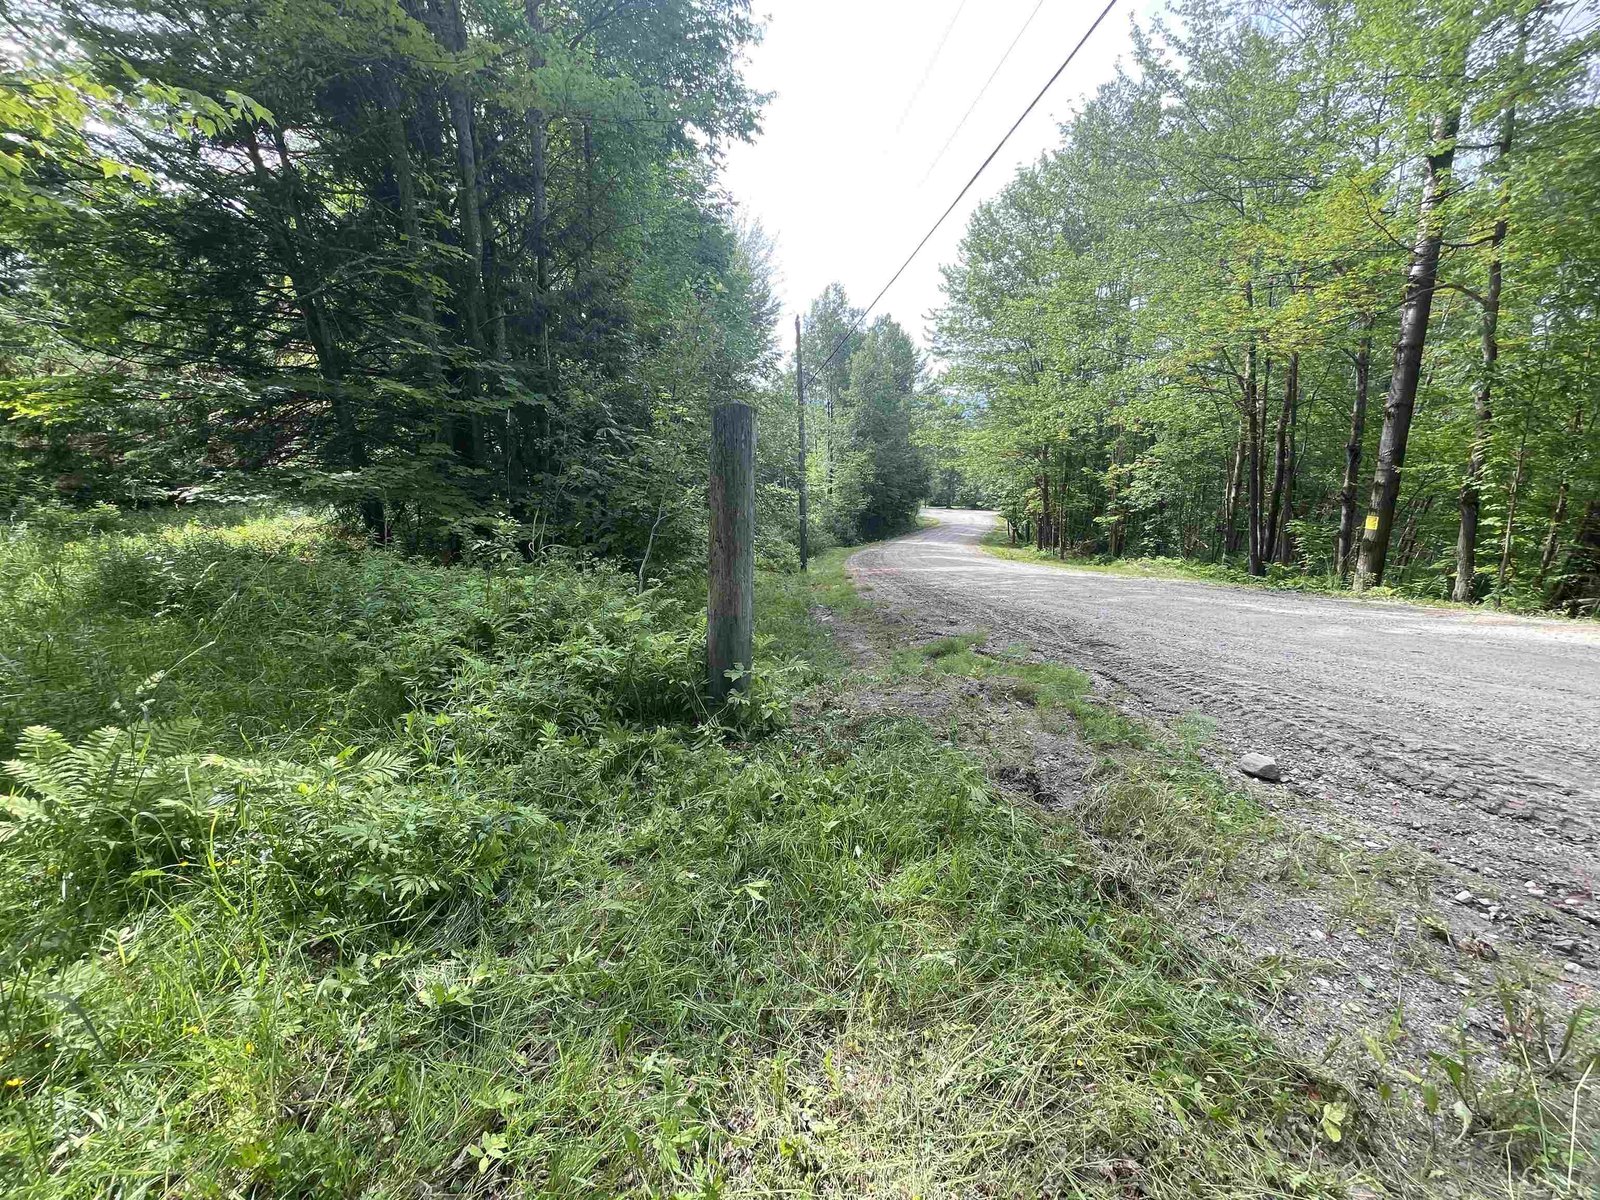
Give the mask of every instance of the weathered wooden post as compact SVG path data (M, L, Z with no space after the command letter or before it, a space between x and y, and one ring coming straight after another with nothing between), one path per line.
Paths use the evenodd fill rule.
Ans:
M707 654L710 699L720 705L731 688L748 688L748 673L735 682L725 674L738 664L748 671L752 664L754 603L755 415L751 405L736 402L718 405L713 409L709 488L710 534Z

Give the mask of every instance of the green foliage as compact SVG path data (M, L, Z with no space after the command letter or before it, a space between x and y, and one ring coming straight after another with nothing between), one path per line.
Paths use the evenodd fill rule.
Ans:
M1410 246L1416 238L1418 166L1436 113L1462 107L1452 185L1440 212L1444 249L1386 583L1408 596L1449 597L1474 445L1481 447L1481 528L1469 561L1469 595L1519 607L1584 606L1596 590L1594 545L1600 545L1600 416L1593 379L1595 253L1600 147L1592 81L1596 31L1559 4L1401 5L1375 0L1347 7L1292 2L1265 16L1255 4L1173 4L1176 19L1140 32L1131 64L1064 126L1062 144L974 214L948 280L937 349L952 366L943 390L969 416L963 468L1035 548L1066 554L1190 559L1243 566L1253 525L1266 547L1254 569L1325 581L1349 572L1333 559L1346 495L1347 450L1357 398L1366 403L1348 495L1357 534L1367 513ZM1485 357L1492 272L1504 282L1493 304L1495 356Z
M303 0L247 12L234 3L51 0L19 10L0 56L0 119L10 139L0 151L0 306L8 328L0 352L0 508L40 496L135 505L168 498L274 496L335 506L372 538L450 557L498 518L528 526L530 540L580 545L646 566L692 559L705 538L700 496L711 404L750 396L766 366L774 309L761 233L732 227L714 179L722 146L752 134L760 102L739 76L740 57L760 32L744 0L509 5L463 0L344 7Z
M909 337L888 317L874 322L849 360L850 385L845 397L844 436L838 440L837 462L828 519L842 541L873 541L909 527L928 488L927 468L912 438L912 407L921 372L919 356Z
M10 684L15 705L48 704L79 722L71 733L19 727L0 835L0 1079L0 1163L18 1196L93 1195L157 1173L169 1188L268 1193L413 1196L420 1189L536 1189L558 1195L796 1190L826 1179L844 1190L993 1184L1028 1192L1107 1151L1136 1162L1152 1196L1210 1187L1249 1195L1292 1172L1304 1194L1333 1193L1359 1168L1318 1151L1326 1094L1271 1050L1162 922L1106 895L1071 827L1033 822L989 790L976 764L910 723L827 720L790 732L785 720L794 687L817 673L760 656L755 708L710 722L691 694L703 629L681 604L619 571L484 555L480 569L443 569L364 549L304 520L255 520L239 526L124 529L61 543L19 532L6 544L5 626L102 658L112 693L134 696L148 669L134 647L205 643L115 729L95 730L97 684L67 673ZM765 581L766 635L824 664L807 590L789 576ZM274 725L282 710L250 685L282 654L299 655L301 720ZM937 1118L910 1165L897 1111ZM1081 679L1039 677L1040 697L1079 695Z
M865 331L851 327L859 318L839 284L832 284L812 305L803 329L807 346L808 468L815 547L878 540L911 528L930 486L928 464L915 430L921 412L922 358L911 339L891 317L878 317ZM793 396L795 383L792 373L778 387Z

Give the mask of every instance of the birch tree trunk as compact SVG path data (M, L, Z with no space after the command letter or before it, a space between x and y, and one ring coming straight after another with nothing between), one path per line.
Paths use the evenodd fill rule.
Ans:
M1286 377L1284 397L1275 434L1274 482L1267 526L1267 542L1263 555L1265 561L1277 561L1279 557L1280 524L1286 499L1289 477L1292 471L1290 440L1295 420L1298 397L1299 353L1290 354Z
M1262 499L1261 415L1257 397L1258 390L1256 372L1256 348L1253 339L1246 351L1246 373L1244 385L1248 450L1248 488L1246 522L1248 538L1247 572L1254 577L1262 572L1262 548L1260 542L1260 515Z

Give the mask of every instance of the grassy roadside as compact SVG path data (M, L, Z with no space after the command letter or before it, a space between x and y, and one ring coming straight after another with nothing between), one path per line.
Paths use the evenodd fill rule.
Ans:
M1175 738L1161 733L1092 697L1089 676L1071 667L1030 660L1025 646L1012 645L997 653L984 651L985 632L939 638L923 646L894 652L891 669L903 673L921 672L983 682L989 693L1017 701L1043 732L1064 734L1085 745L1097 760L1090 773L1094 784L1074 807L1075 824L1098 839L1097 853L1107 868L1149 896L1214 890L1241 852L1261 849L1278 826L1247 792L1229 784L1201 759L1197 749L1208 732L1197 724L1183 725Z
M751 704L719 714L699 706L701 618L680 599L635 591L626 575L560 561L447 570L353 547L314 522L269 518L226 527L14 536L0 549L0 737L18 746L0 830L0 1165L13 1195L491 1196L949 1195L1346 1196L1371 1170L1360 1102L1272 1047L1216 965L1174 935L1150 878L1244 840L1261 814L1094 705L1074 672L985 656L958 639L891 668L984 678L1120 755L1093 820L1120 828L1133 886L1068 821L1036 819L992 787L979 760L916 717L853 712L845 661L813 609L859 610L839 549L820 556L810 577L762 577L761 661Z
M996 647L984 631L976 631L890 652L892 673L978 681L984 689L980 707L992 711L1014 698L1026 709L1019 724L1047 731L1063 729L1100 753L1071 817L1093 840L1101 871L1131 882L1136 896L1176 900L1180 908L1196 897L1227 908L1238 887L1265 886L1270 894L1312 897L1330 928L1345 916L1354 935L1385 941L1403 927L1396 905L1416 920L1415 944L1400 953L1434 976L1453 969L1434 956L1429 943L1462 945L1428 906L1423 864L1398 847L1379 853L1273 819L1212 769L1198 753L1210 730L1196 721L1163 732L1131 720L1091 696L1087 676L1056 663L1032 661L1025 645ZM1447 1191L1469 1179L1483 1187L1469 1194L1588 1196L1600 1182L1600 1116L1587 1089L1600 1067L1600 1018L1592 1004L1561 1004L1549 989L1549 972L1514 958L1480 971L1457 1025L1416 1026L1402 1004L1366 1033L1358 1024L1334 1033L1327 1054L1346 1036L1359 1042L1355 1053L1341 1053L1341 1077L1372 1089L1361 1109L1392 1163L1411 1159L1397 1174L1425 1192L1435 1180ZM1230 956L1224 973L1268 998L1302 971L1271 947L1264 958ZM1024 732L990 762L1003 775L1038 752ZM1417 1051L1430 1032L1444 1036L1448 1049ZM970 744L995 740L980 732Z
M1061 559L1054 551L1040 551L1031 545L1010 545L1004 532L997 529L985 536L982 545L986 552L1005 559L1134 578L1171 579L1327 596L1360 601L1380 601L1472 613L1503 612L1522 616L1564 618L1564 614L1543 608L1533 601L1520 601L1509 597L1497 608L1417 595L1402 588L1379 587L1357 594L1344 581L1328 576L1307 576L1272 565L1265 576L1253 576L1236 567L1168 557L1151 557L1103 561L1079 558Z

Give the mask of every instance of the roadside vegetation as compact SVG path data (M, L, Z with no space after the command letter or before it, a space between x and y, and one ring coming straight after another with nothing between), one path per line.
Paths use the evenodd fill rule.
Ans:
M803 584L788 576L764 580L769 640L748 703L719 714L699 708L702 619L666 587L639 592L631 575L557 555L448 569L368 548L308 517L262 516L238 522L151 524L137 530L11 529L3 546L4 737L12 762L0 841L4 968L0 1158L16 1196L96 1195L111 1191L411 1195L419 1188L570 1195L896 1190L936 1194L986 1184L1106 1195L1279 1190L1334 1194L1363 1171L1356 1111L1306 1067L1282 1059L1196 953L1095 873L1072 826L1036 820L993 791L977 762L919 723L890 715L858 727L813 698L839 685ZM1076 701L1077 679L1015 667L1041 698Z
M575 1196L1064 1190L1079 1195L1329 1195L1447 1170L1467 1133L1530 1183L1589 1168L1570 1076L1593 1056L1591 1026L1561 1023L1512 988L1528 1069L1492 1070L1469 1048L1379 1096L1277 1046L1257 1022L1281 981L1270 962L1217 961L1177 933L1170 911L1272 872L1302 872L1258 804L1200 760L1201 729L1162 735L1093 698L1083 674L965 634L900 651L861 672L829 625L873 620L832 549L809 576L762 575L760 656L751 693L720 713L700 701L704 627L692 577L640 590L635 575L555 550L534 560L488 543L455 568L404 557L311 516L264 513L171 520L93 512L11 527L0 552L0 734L10 761L0 834L0 1160L19 1197L89 1196L126 1189L260 1195L534 1194ZM1070 813L1036 808L964 737L892 704L865 716L851 698L891 680L976 682L1094 753L1093 785ZM1425 1116L1437 1146L1398 1133L1390 1103Z
M976 214L938 319L939 379L907 330L827 287L800 321L809 373L784 367L770 240L731 205L719 172L729 145L755 137L765 99L741 74L763 28L746 0L418 0L381 4L41 0L8 9L0 59L0 1169L6 1197L1062 1196L1098 1198L1582 1194L1600 1151L1580 1098L1597 1065L1588 1010L1557 1020L1510 987L1501 1008L1520 1066L1490 1068L1468 1042L1413 1074L1352 1075L1275 1037L1269 1018L1280 963L1217 957L1172 919L1190 901L1312 868L1257 797L1207 767L1200 727L1148 728L1092 693L1086 675L972 634L891 645L845 571L849 547L915 527L920 500L994 502L1034 550L1205 557L1296 586L1343 577L1357 552L1348 462L1369 461L1379 430L1362 426L1374 355L1419 298L1394 286L1412 256L1432 257L1463 306L1438 316L1418 412L1404 501L1375 501L1397 589L1442 595L1448 529L1477 521L1453 590L1586 613L1599 578L1593 361L1594 127L1579 6L1494 2L1472 11L1290 3L1269 29L1254 6L1184 6L1178 68L1143 37L1133 67L1072 119L1064 146ZM757 653L725 707L705 700L708 426L722 402L756 409ZM1042 733L1089 756L1084 793L1055 808L990 751ZM896 699L912 683L1011 714L990 745ZM1502 321L1503 361L1473 358ZM1438 155L1472 137L1455 181ZM1451 69L1395 77L1397 58Z
M1114 558L1105 555L1063 554L1060 548L1042 548L1016 540L1003 529L995 529L982 540L986 552L1010 560L1141 578L1177 579L1323 595L1353 596L1346 582L1332 575L1314 576L1275 564L1255 576L1239 565L1163 556ZM1426 589L1379 587L1366 588L1359 596L1371 600L1396 600L1433 607L1466 609L1468 605L1426 594ZM1534 614L1553 612L1542 606L1543 596L1537 592L1493 597L1492 607L1513 613ZM1562 615L1561 609L1551 615Z
M951 737L981 759L1017 804L1077 830L1076 861L1095 873L1103 893L1165 917L1174 941L1203 937L1207 972L1229 983L1275 1031L1274 1043L1314 1055L1324 1094L1342 1096L1325 1114L1329 1121L1355 1120L1372 1155L1373 1177L1406 1193L1585 1196L1600 1176L1600 1115L1591 1086L1600 1064L1600 1015L1592 1004L1564 995L1547 970L1456 931L1430 903L1430 873L1415 855L1352 840L1348 830L1310 828L1263 808L1261 795L1212 766L1209 725L1195 717L1165 728L1134 719L1091 693L1087 675L1057 663L1036 661L1024 644L997 645L979 629L892 651L876 686L898 695L912 679L952 682ZM1375 986L1363 970L1451 981L1463 990L1441 1007L1404 994L1389 1007L1368 999ZM1286 921L1340 934L1342 964L1288 950ZM893 646L904 634L884 629L881 642ZM1291 993L1321 997L1308 1007Z

